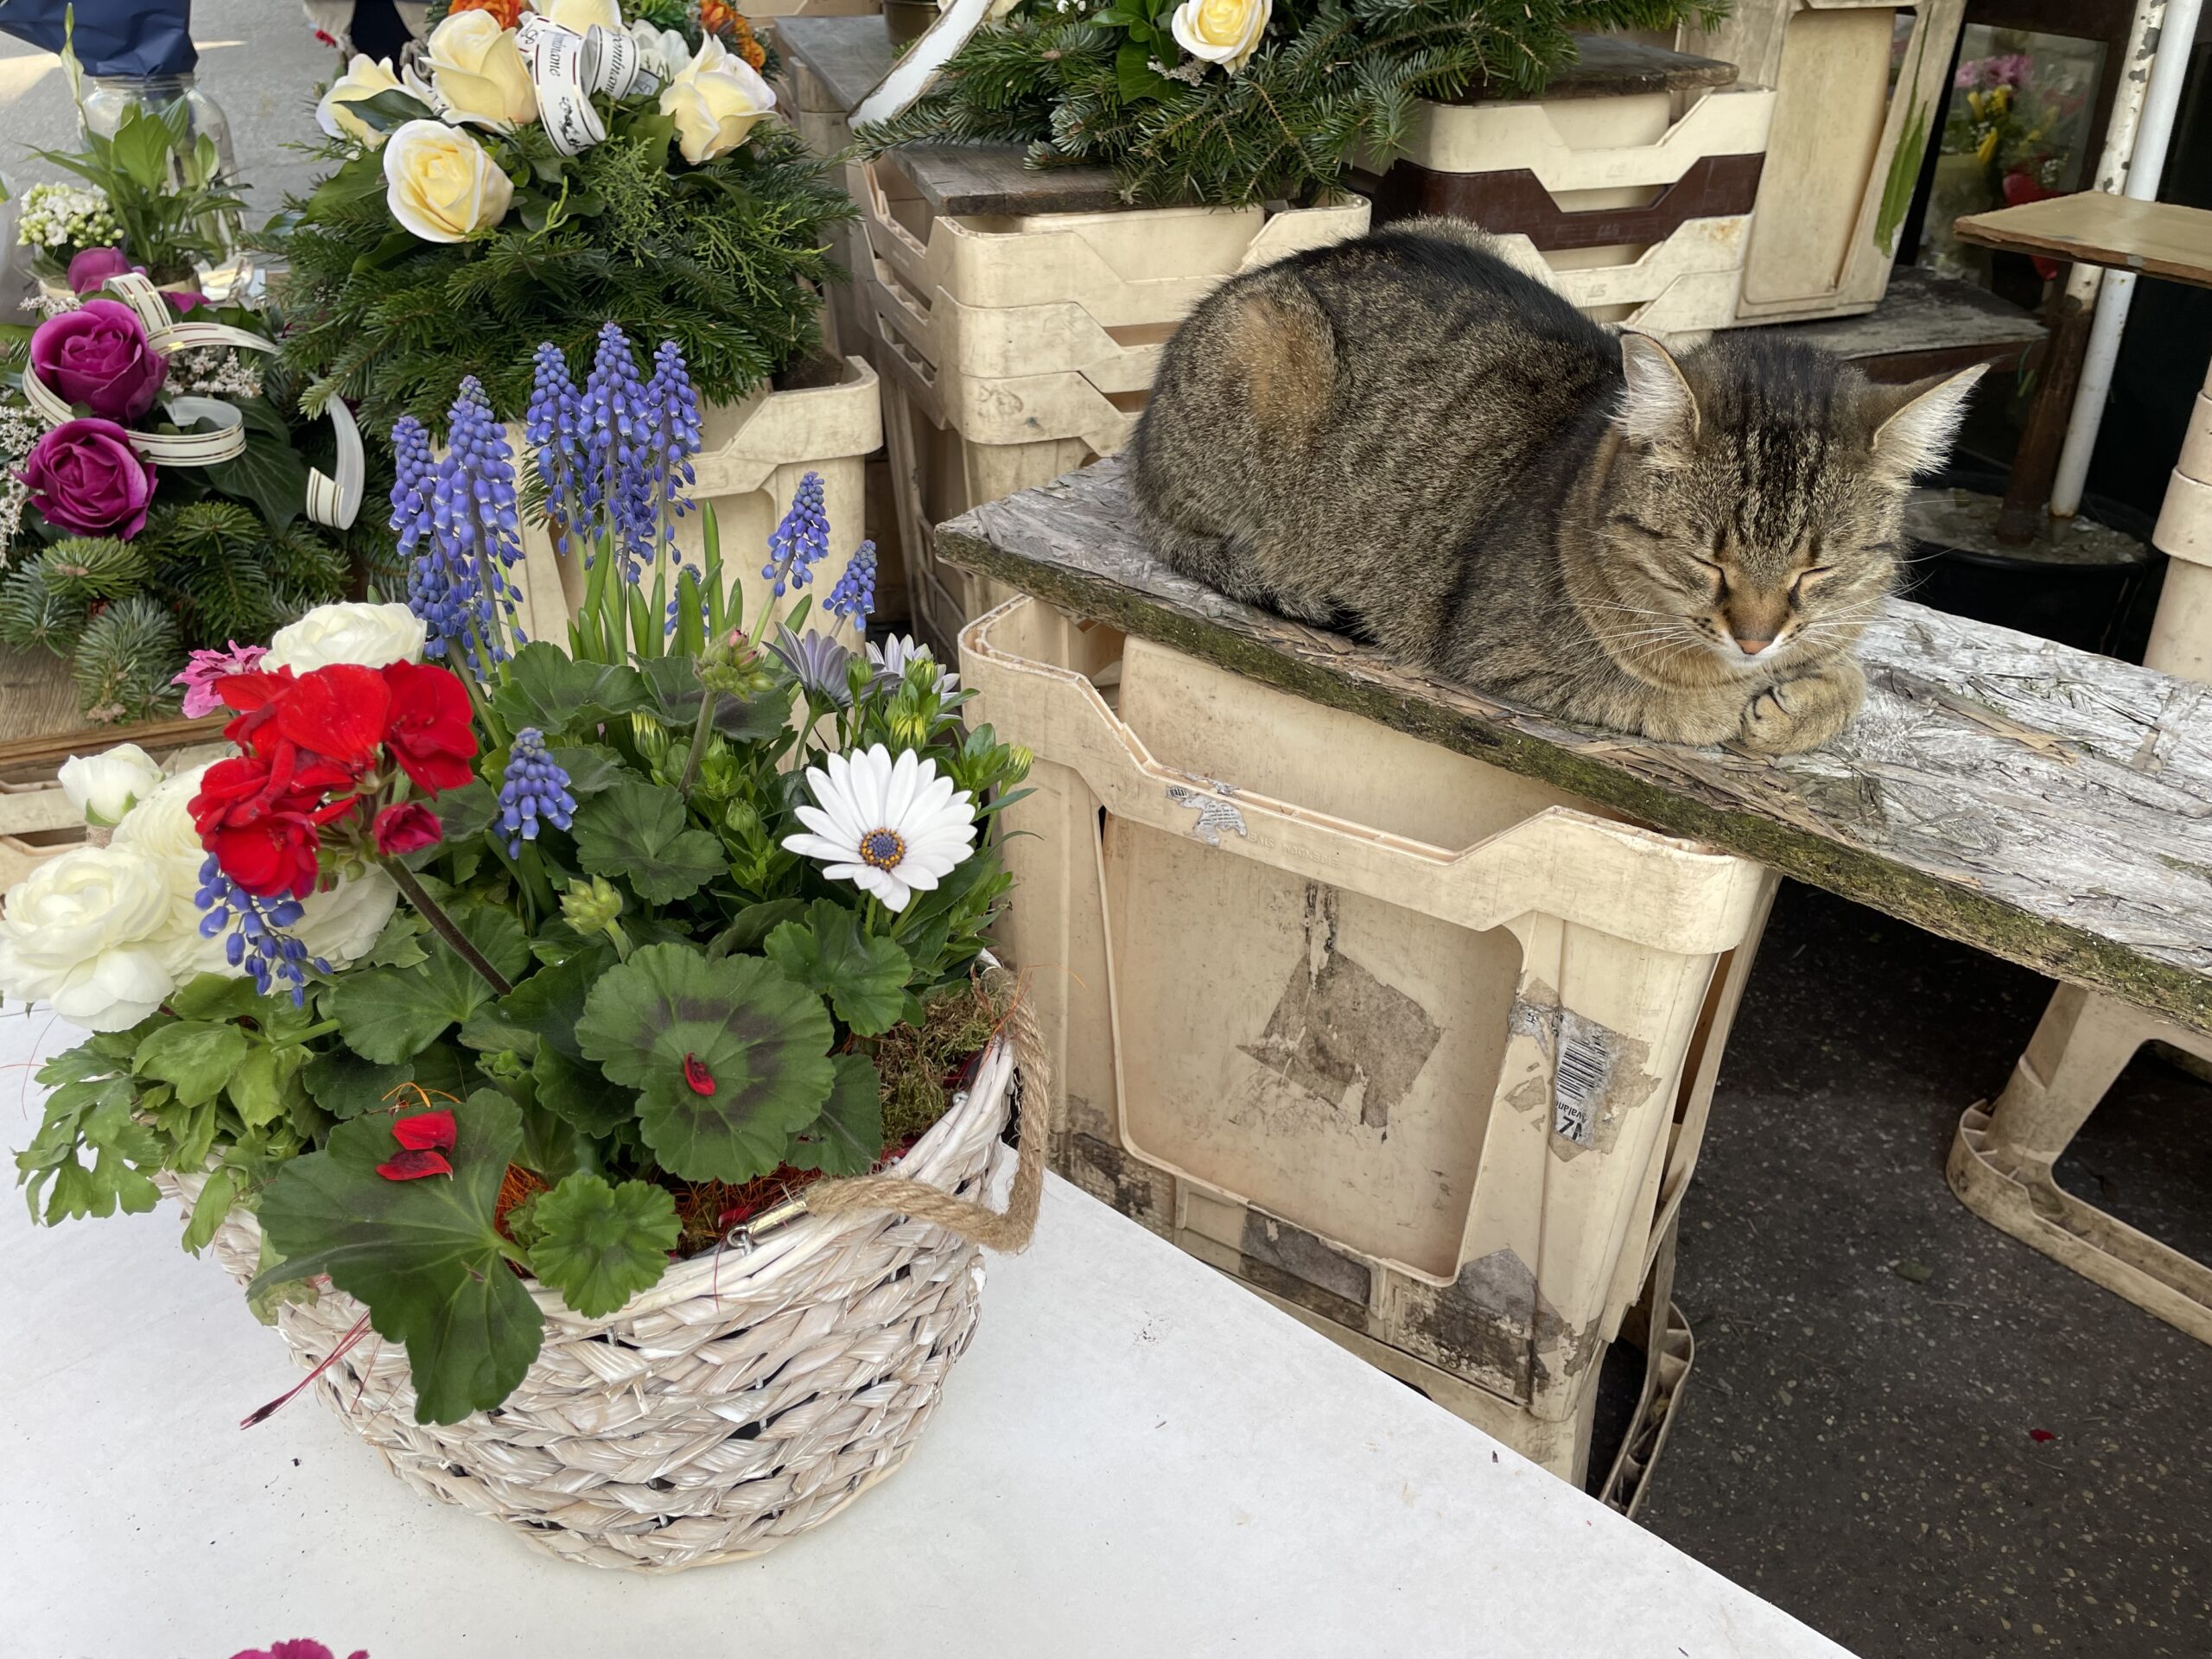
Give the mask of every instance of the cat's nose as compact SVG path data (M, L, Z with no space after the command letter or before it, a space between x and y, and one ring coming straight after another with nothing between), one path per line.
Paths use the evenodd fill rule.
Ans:
M1731 635L1741 652L1747 657L1756 657L1773 643L1772 637L1753 637L1735 633L1732 631Z

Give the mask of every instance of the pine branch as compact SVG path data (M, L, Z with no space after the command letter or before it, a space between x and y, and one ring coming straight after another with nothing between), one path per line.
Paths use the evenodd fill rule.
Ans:
M71 668L81 708L88 718L102 721L144 720L175 711L181 696L169 681L183 664L184 653L175 619L151 599L139 594L110 604L92 620L77 643Z

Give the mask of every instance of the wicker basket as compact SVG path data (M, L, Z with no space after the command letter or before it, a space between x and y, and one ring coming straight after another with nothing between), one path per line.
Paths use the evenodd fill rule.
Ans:
M570 1560L655 1573L748 1558L826 1520L904 1461L974 1330L985 1272L979 1246L944 1226L876 1211L803 1217L741 1254L731 1249L673 1265L661 1282L610 1318L586 1320L533 1285L546 1319L543 1350L504 1405L451 1425L419 1425L404 1351L369 1333L314 1379L313 1389L414 1489L501 1521L536 1547ZM977 1201L1014 1154L999 1141L1015 1098L1043 1080L1032 1071L1017 1090L1013 1045L1002 1035L984 1052L973 1084L891 1173ZM281 1307L276 1323L303 1369L321 1365L364 1315L359 1302L326 1287L316 1302ZM213 1239L219 1259L242 1284L255 1274L262 1238L251 1216L234 1211ZM170 1184L188 1204L199 1177Z

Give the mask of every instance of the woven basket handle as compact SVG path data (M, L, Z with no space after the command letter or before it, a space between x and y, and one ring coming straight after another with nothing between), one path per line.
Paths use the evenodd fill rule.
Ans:
M1013 1253L1025 1249L1032 1238L1039 1208L1050 1121L1050 1071L1028 1003L1018 993L1007 1024L1014 1044L1020 1096L1017 1170L1004 1212L956 1197L931 1184L891 1175L824 1179L808 1186L798 1198L806 1214L830 1215L874 1211L898 1213L940 1226L984 1248Z

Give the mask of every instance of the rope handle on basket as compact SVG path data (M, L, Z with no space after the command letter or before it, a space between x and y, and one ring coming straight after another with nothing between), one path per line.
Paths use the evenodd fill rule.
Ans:
M982 1204L962 1199L931 1184L890 1175L823 1179L740 1230L748 1242L804 1214L824 1216L877 1211L896 1213L938 1225L978 1245L998 1251L1019 1252L1031 1242L1040 1205L1050 1118L1050 1071L1028 1004L1018 997L1007 1019L1020 1085L1018 1163L1006 1211L997 1213Z

